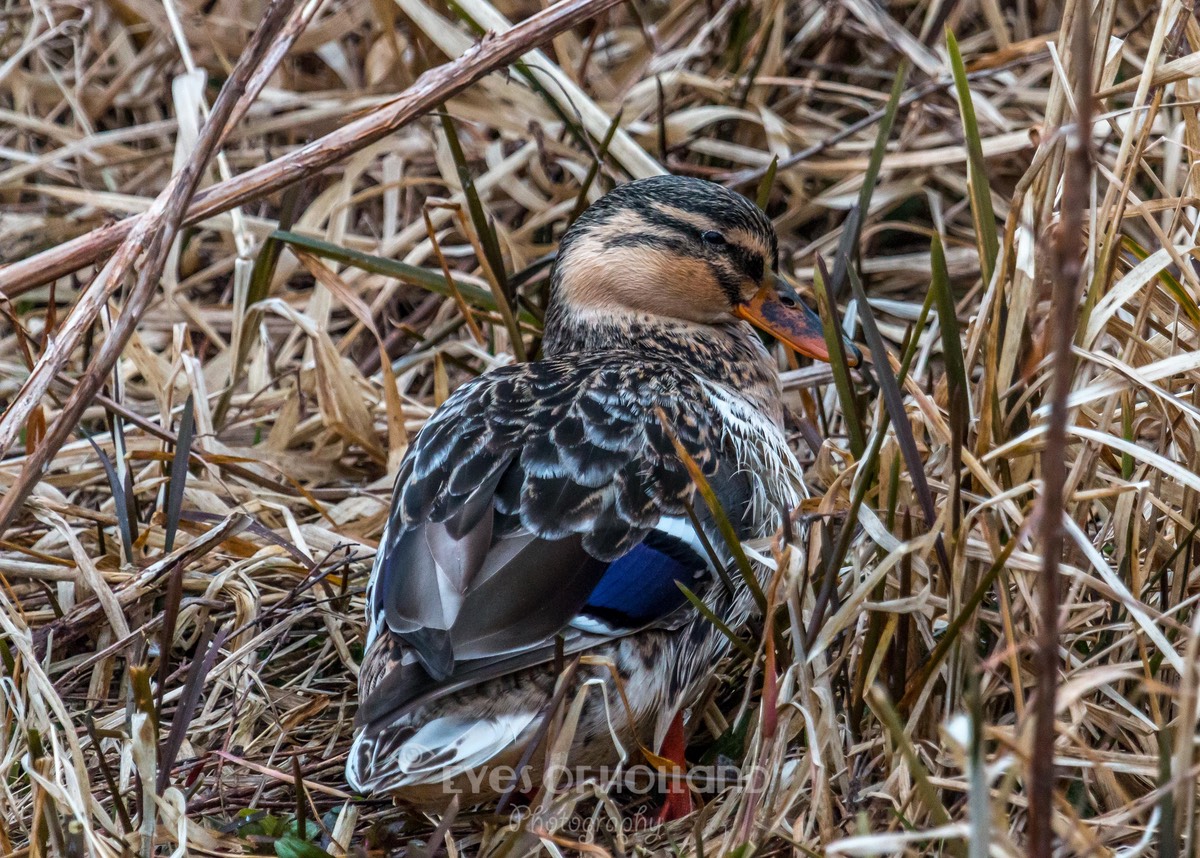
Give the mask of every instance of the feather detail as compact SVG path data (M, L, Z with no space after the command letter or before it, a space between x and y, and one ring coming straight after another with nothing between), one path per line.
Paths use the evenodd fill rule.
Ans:
M800 466L787 444L778 425L752 406L746 399L722 385L703 380L711 402L721 416L722 442L734 449L739 471L752 480L750 519L759 523L759 531L753 536L765 536L779 527L779 509L792 509L799 503L803 489Z
M730 313L747 279L760 280L777 251L769 220L748 201L708 183L667 177L624 186L578 219L562 243L546 317L545 360L502 367L460 386L427 422L407 450L367 588L368 637L360 678L358 728L346 772L351 786L362 792L410 792L473 774L501 760L514 762L552 697L559 677L550 667L557 653L593 656L577 668L567 699L586 694L571 755L608 762L633 740L658 743L675 713L692 702L729 643L681 594L682 582L717 616L736 628L754 607L745 583L715 568L688 512L692 509L712 549L725 551L711 512L695 501L692 481L674 446L676 439L697 463L741 539L768 536L803 494L799 464L785 443L778 372L754 330ZM610 251L654 263L626 283L603 262ZM673 317L657 311L692 288L706 292ZM713 229L737 246L740 257L700 246ZM670 274L672 258L698 279L659 284L652 279ZM592 270L567 270L581 254ZM622 682L621 704L610 685L614 673Z
M364 733L358 734L351 748L347 769L347 779L352 788L363 793L373 792L385 776L388 788L392 790L421 785L442 784L477 768L519 743L536 718L537 712L517 712L483 717L454 714L433 718L420 726L382 735L386 740Z

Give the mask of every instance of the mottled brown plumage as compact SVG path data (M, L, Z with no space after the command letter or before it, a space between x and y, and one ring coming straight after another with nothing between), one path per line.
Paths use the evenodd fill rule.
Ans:
M498 369L460 387L417 435L402 466L369 588L370 639L360 679L359 730L347 768L350 784L364 792L389 792L419 804L445 804L448 781L485 800L498 786L479 776L515 760L534 735L555 687L556 639L567 653L587 652L593 663L579 668L566 700L587 692L572 756L576 765L614 764L638 742L657 748L670 717L688 702L728 641L682 597L677 580L701 596L718 616L735 625L744 621L752 603L743 586L717 568L687 517L694 488L673 444L674 435L705 473L742 538L767 535L798 499L799 469L784 441L777 369L745 317L763 321L766 301L783 338L820 357L811 314L774 286L775 236L767 217L742 197L702 180L661 177L624 185L592 206L564 236L553 278L542 361ZM696 512L712 546L723 544L702 502ZM612 673L621 678L625 700L614 693Z

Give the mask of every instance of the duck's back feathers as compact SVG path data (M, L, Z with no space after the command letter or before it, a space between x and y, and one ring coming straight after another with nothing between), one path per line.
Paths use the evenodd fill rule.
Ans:
M665 509L680 511L692 483L655 411L661 408L672 431L707 472L715 472L721 432L702 402L704 391L694 376L667 365L610 354L505 367L466 384L434 415L414 444L400 478L394 519L404 523L445 522L462 534L476 525L491 501L496 510L496 537L521 528L544 539L558 539L583 533L589 554L610 561L637 543Z
M576 765L610 765L636 742L660 749L672 717L697 699L728 643L718 626L740 627L754 607L751 586L729 572L725 544L705 503L697 501L686 457L696 461L740 539L771 534L798 499L799 467L782 434L783 412L777 367L749 321L805 352L815 316L782 292L771 270L777 261L777 240L768 217L736 193L699 180L665 177L622 185L576 220L561 242L545 312L543 360L491 372L461 387L428 421L405 457L368 588L368 643L360 672L359 728L347 762L348 782L361 791L389 791L418 804L445 802L447 780L458 781L478 800L486 795L475 778L535 757L554 700L567 700L576 720L569 754ZM705 603L696 611L680 585Z
M391 516L376 559L370 594L374 682L365 682L359 723L389 722L415 701L552 658L555 634L565 634L568 650L587 646L598 635L622 635L664 618L684 604L675 582L709 574L707 559L685 515L693 485L658 414L704 471L733 517L747 508L751 487L695 376L668 364L613 353L544 361L496 370L461 387L416 437L401 470Z

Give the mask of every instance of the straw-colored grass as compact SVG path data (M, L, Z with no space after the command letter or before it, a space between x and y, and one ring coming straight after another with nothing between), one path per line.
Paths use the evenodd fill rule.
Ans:
M271 12L262 1L7 2L0 4L0 262L0 487L0 856L383 852L508 855L588 849L628 855L658 849L688 855L767 854L1045 854L1029 832L1048 825L1060 854L1177 855L1197 849L1200 467L1200 276L1197 271L1200 27L1182 2L864 2L672 0L618 6L544 41L536 26L472 52L478 34L539 15L542 3L311 0ZM569 797L533 823L466 806L434 818L349 794L343 778L363 636L363 588L405 443L458 382L537 348L547 257L574 212L618 181L667 169L768 192L788 274L830 288L856 340L876 343L864 372L801 366L780 352L791 430L812 487L791 547L764 558L785 565L772 594L776 635L742 632L756 659L732 656L691 718L693 760L714 747L772 775L763 788L709 795L697 816L664 828L646 828L635 796ZM1055 651L1035 644L1045 622L1042 540L1065 508ZM1057 318L1074 331L1063 440L1050 431ZM1053 667L1054 731L1036 731L1038 665ZM1064 507L1041 510L1042 475L1062 472ZM168 180L192 162L201 194ZM1089 146L1073 122L1081 107L1095 115ZM906 69L894 113L887 106L898 66ZM1054 799L1028 806L1049 773ZM206 131L205 115L225 110L232 122ZM222 84L246 79L244 100Z

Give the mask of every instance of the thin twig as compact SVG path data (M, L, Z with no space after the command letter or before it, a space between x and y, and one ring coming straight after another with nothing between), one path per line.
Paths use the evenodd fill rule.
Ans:
M162 213L172 191L169 185L159 196L154 206L112 244L120 246L85 290L60 329L56 330L51 345L33 368L20 393L0 420L0 456L8 451L24 426L30 414L45 395L50 385L95 322L100 310L121 285L157 225L156 213ZM212 147L218 150L238 119L244 115L288 49L300 35L322 0L310 0L279 28L274 18L270 24L280 30L276 38L266 27L266 18L255 35L271 39L248 82L243 81L234 103L222 121L221 131ZM279 15L286 14L296 0L290 0L280 8ZM0 283L11 269L0 269ZM201 151L198 147L192 154L193 160ZM187 195L188 200L194 192L194 188ZM248 57L249 46L242 59Z
M887 114L888 108L884 107L869 114L798 152L778 161L775 168L777 174L782 173L793 167L822 153L830 148L879 122ZM937 92L953 88L953 76L945 76L927 82L901 98L898 106L902 108L910 106ZM718 176L718 180L733 187L743 187L761 180L771 168L770 163L760 167L751 168ZM1040 58L1045 50L1019 58L994 68L982 69L968 74L969 81L991 78L1002 72L1028 64ZM0 279L0 291L4 290L2 277Z
M1028 781L1030 815L1028 854L1034 858L1050 858L1053 851L1053 799L1056 690L1058 682L1059 654L1058 616L1060 605L1059 562L1063 551L1065 506L1067 406L1074 371L1073 342L1075 337L1080 295L1083 283L1083 244L1084 214L1089 204L1092 169L1090 138L1094 101L1092 78L1091 30L1088 7L1077 3L1071 33L1071 68L1074 75L1075 124L1064 132L1066 154L1063 181L1063 193L1052 296L1051 331L1052 340L1050 412L1042 461L1043 492L1037 527L1042 549L1037 648L1037 697L1033 707L1035 722Z
M619 0L564 0L500 34L486 38L459 58L423 73L410 88L391 103L303 147L210 188L195 197L183 220L187 226L270 194L312 176L407 125L493 71L514 61L534 46L542 44L563 31L615 6ZM88 233L0 270L0 293L11 298L95 262L120 244L145 217L143 213Z
M260 25L223 88L187 162L160 195L151 209L139 223L139 230L123 243L117 255L123 259L110 278L115 286L139 256L141 239L154 235L146 253L135 284L116 323L42 441L28 457L16 482L0 501L0 534L11 524L26 497L40 479L45 468L74 429L80 417L104 383L156 293L159 280L188 203L193 196L207 166L222 141L228 122L252 75L270 49L273 38L286 21L295 0L276 0L267 10ZM41 377L47 387L56 371L51 352L45 354L14 404L0 421L0 450L4 449L24 422L21 416L41 400L41 392L30 383ZM35 375L38 369L46 370L41 376Z

